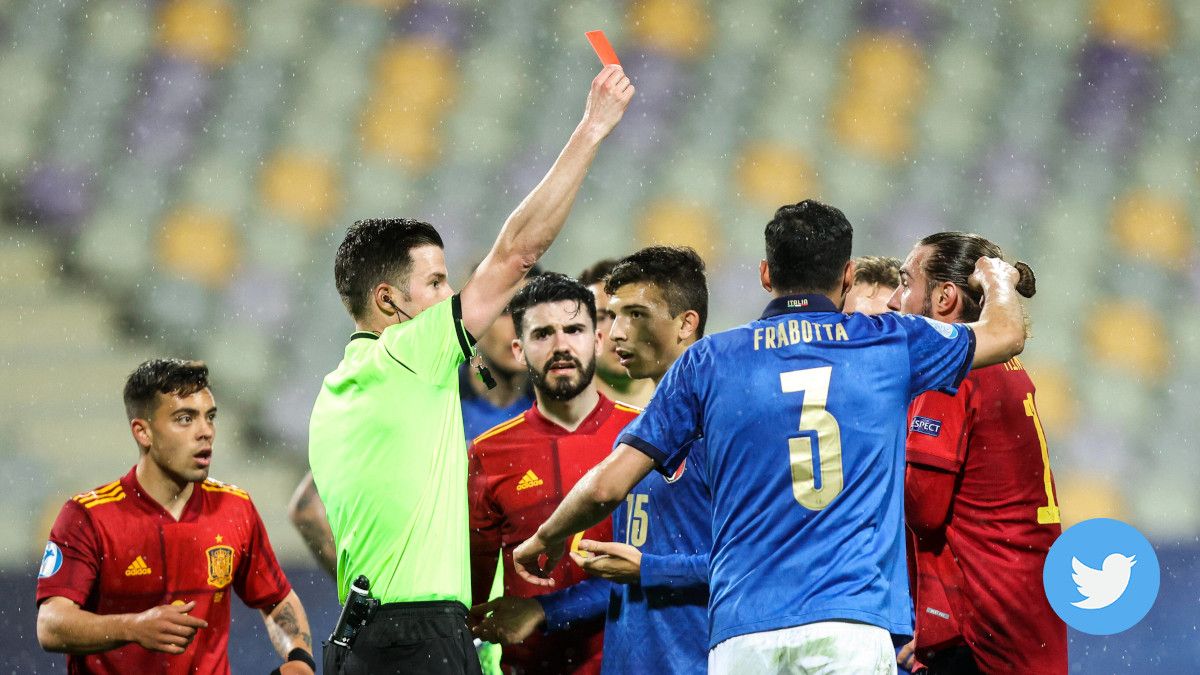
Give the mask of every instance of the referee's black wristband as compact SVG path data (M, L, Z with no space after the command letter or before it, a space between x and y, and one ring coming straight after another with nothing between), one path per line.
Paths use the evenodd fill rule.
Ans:
M290 651L286 660L287 662L298 661L305 663L312 669L315 674L316 670L316 664L311 654L303 649L297 647ZM280 675L280 668L277 667L270 675Z

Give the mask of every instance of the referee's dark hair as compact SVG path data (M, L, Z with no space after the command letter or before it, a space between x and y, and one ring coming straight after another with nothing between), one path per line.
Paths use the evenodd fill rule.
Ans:
M607 258L596 262L581 272L577 279L585 286L591 286L598 283L602 284L606 278L618 264L619 260L614 258Z
M772 288L779 294L826 293L838 286L851 255L853 228L841 210L813 200L805 200L796 204L781 206L765 228L766 260Z
M146 361L139 365L128 377L124 387L123 398L128 419L132 421L136 418L149 419L157 404L157 394L172 394L182 397L189 396L208 387L208 367L203 361L159 358Z
M379 284L384 282L396 284L403 292L407 292L412 263L411 249L428 245L444 248L443 240L433 226L425 222L402 218L381 218L356 221L348 230L336 253L334 272L336 287L343 302L352 316L357 319L361 318L368 304L371 291Z
M604 292L612 296L620 287L633 283L652 283L663 291L671 316L677 316L688 310L696 311L699 316L696 338L703 337L707 317L708 297L704 262L696 251L689 247L656 245L644 248L620 259L605 279Z
M594 329L597 320L594 296L590 290L577 280L561 273L545 272L528 281L517 293L510 302L507 309L511 314L517 337L523 336L523 318L528 309L539 304L563 301L574 301L577 305L577 310L584 310L590 319Z

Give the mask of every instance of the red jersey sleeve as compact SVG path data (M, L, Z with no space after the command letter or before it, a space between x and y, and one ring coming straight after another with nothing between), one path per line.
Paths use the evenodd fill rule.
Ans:
M969 404L972 391L972 382L966 379L954 397L940 392L928 392L918 396L910 406L909 415L909 428L906 441L906 458L908 462L953 472L959 471L964 464L970 419Z
M36 600L38 604L52 597L59 596L64 597L81 606L85 604L91 594L99 575L102 552L100 541L94 525L85 508L75 501L70 499L62 508L53 525L39 572Z
M486 602L495 576L502 542L502 516L490 493L488 477L476 448L473 444L470 450L469 493L470 549L473 603Z
M277 560L269 541L268 535L259 515L252 503L247 503L250 522L250 537L246 555L238 569L234 579L234 590L246 605L254 609L262 609L270 607L282 601L290 593L292 589Z

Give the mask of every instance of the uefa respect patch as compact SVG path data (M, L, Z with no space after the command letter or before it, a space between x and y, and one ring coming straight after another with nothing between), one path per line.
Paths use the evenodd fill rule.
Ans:
M38 578L42 579L51 577L61 569L63 561L63 555L58 545L53 542L48 542L45 548L41 564L40 563Z
M942 421L920 416L915 416L912 421L910 428L911 432L919 433L935 438L939 436L942 425Z

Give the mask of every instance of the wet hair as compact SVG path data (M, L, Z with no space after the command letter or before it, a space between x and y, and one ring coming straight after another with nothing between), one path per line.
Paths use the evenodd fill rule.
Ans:
M651 283L663 292L668 306L668 310L673 317L689 310L697 311L699 318L697 338L703 337L707 317L708 297L704 262L694 249L684 246L658 246L645 247L621 259L605 278L604 292L612 296L620 287L633 283Z
M598 261L581 272L578 277L579 282L586 286L591 286L598 283L603 283L605 279L612 271L616 266L619 261L614 258L607 258Z
M128 377L125 384L123 394L124 403L128 419L132 420L136 418L148 419L156 408L158 394L186 397L209 387L207 365L202 361L160 358L146 361L139 365Z
M992 257L1004 259L1014 265L1020 275L1015 289L1026 298L1032 298L1036 291L1036 279L1032 269L1026 263L1007 259L1000 247L980 235L960 232L940 232L926 237L919 242L919 246L925 246L931 249L924 261L923 270L927 278L927 294L939 283L948 282L955 284L960 290L964 300L961 322L968 323L978 320L981 310L981 294L970 289L967 280L974 271L978 259L982 257Z
M851 255L853 228L841 210L813 200L805 200L796 204L781 206L765 228L766 258L772 286L779 294L811 293L826 293L839 286L843 271Z
M899 287L900 277L899 271L902 263L898 258L882 256L862 256L855 260L856 264L854 278L855 283L877 284L893 288Z
M385 282L396 284L406 293L412 266L411 249L431 245L444 248L443 242L437 231L428 223L405 218L360 219L350 226L336 253L334 270L335 284L343 302L351 315L357 319L362 318L368 306L371 292L379 284Z
M593 293L579 281L561 273L546 272L529 280L517 293L509 303L508 310L511 314L518 338L523 334L523 319L527 309L540 304L567 301L573 301L590 317L593 328L596 324L596 311Z

